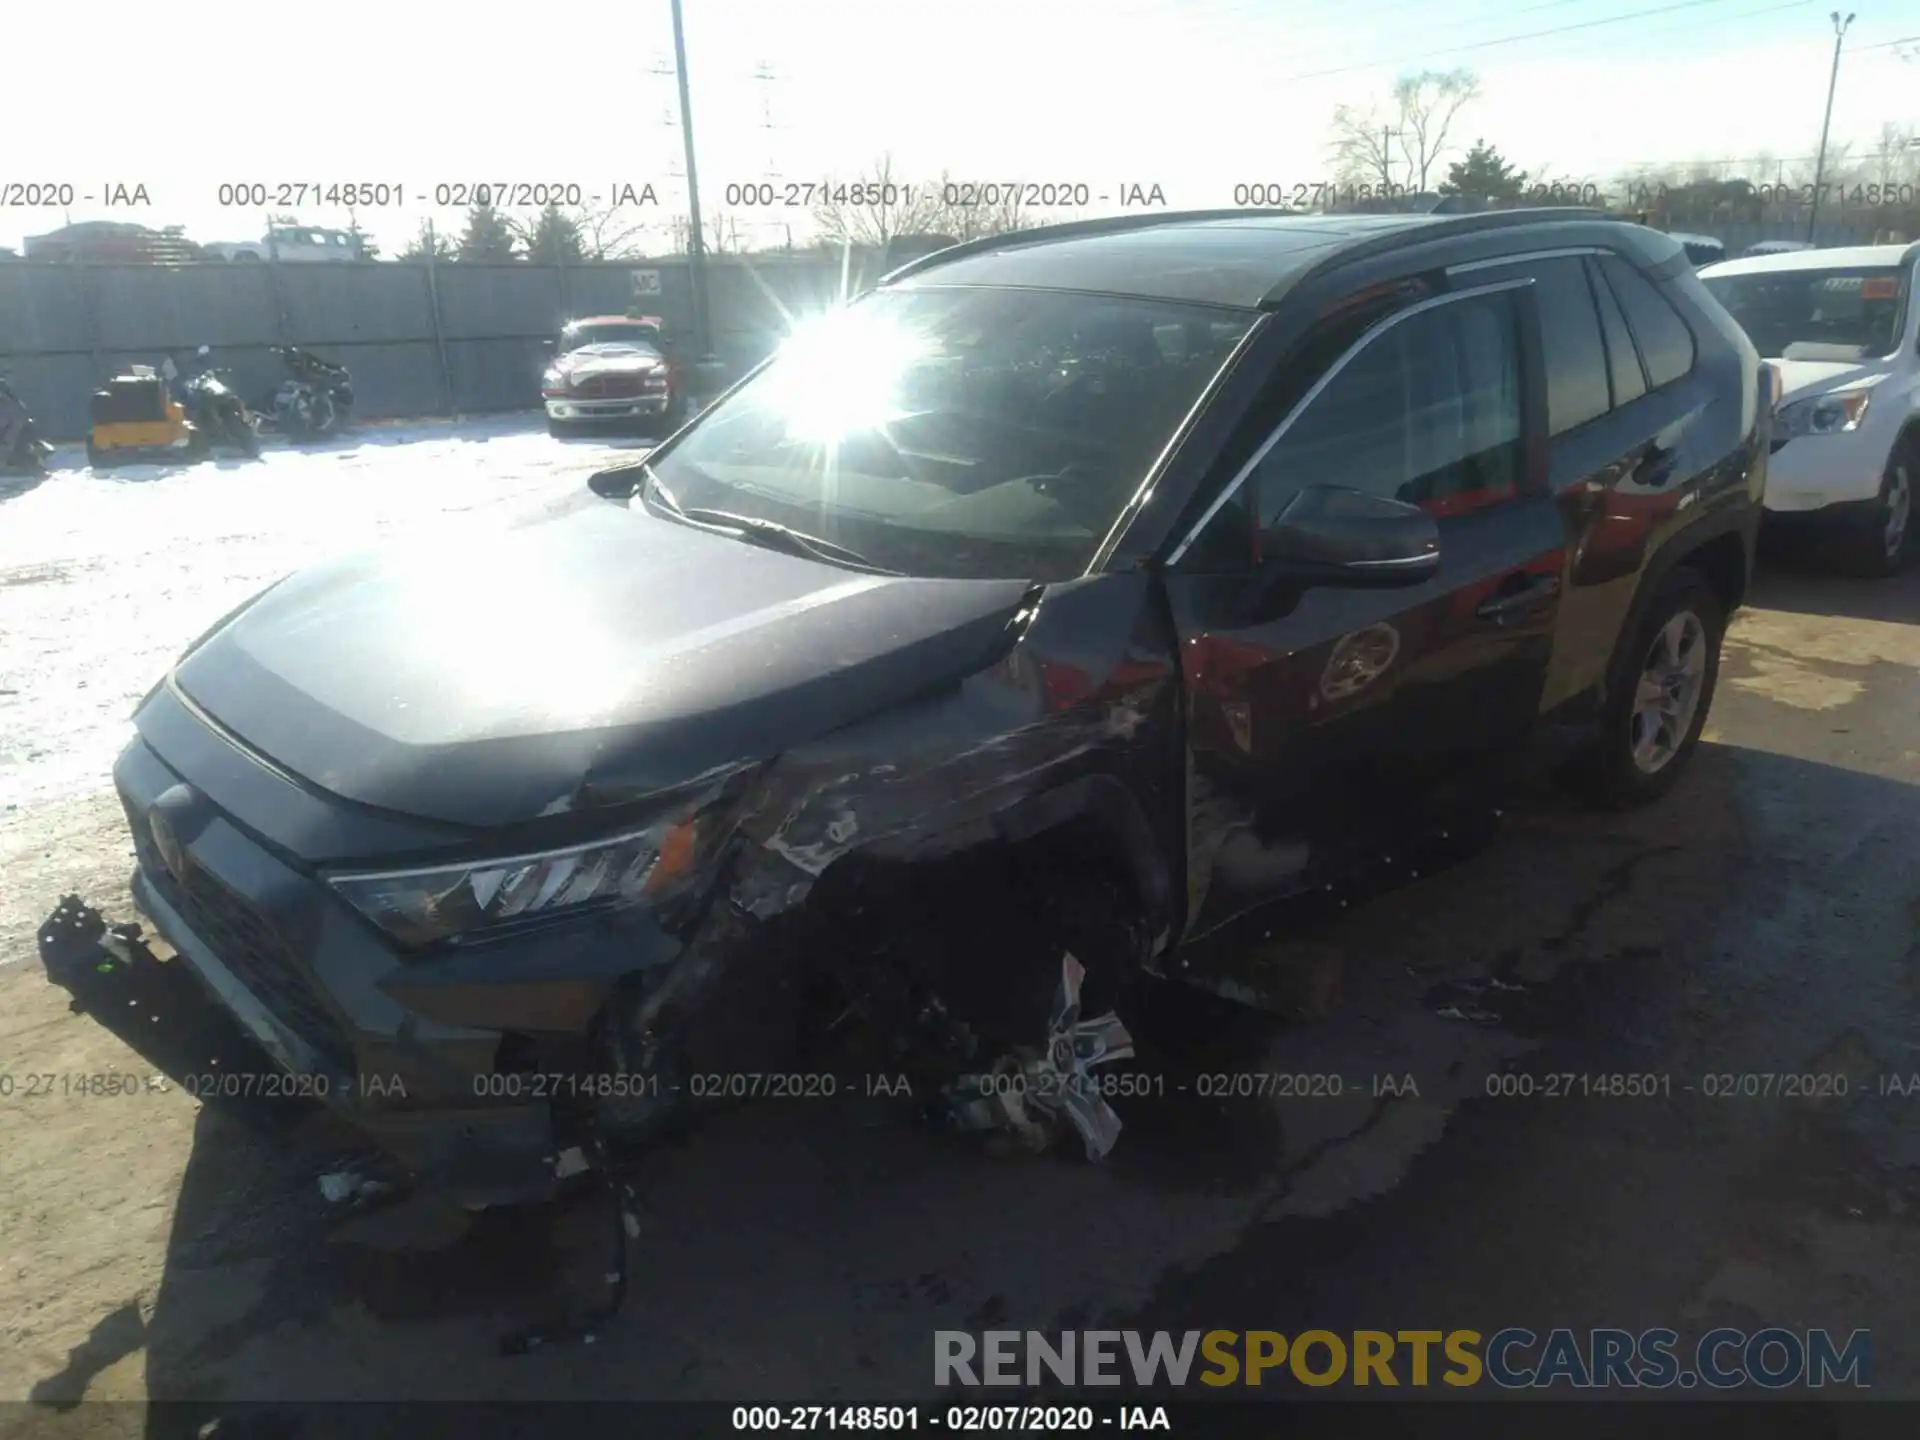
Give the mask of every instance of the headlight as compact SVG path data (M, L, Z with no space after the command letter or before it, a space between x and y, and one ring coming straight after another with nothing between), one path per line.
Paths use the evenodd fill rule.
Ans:
M425 870L330 876L331 886L356 909L406 946L421 946L498 925L609 901L661 900L696 878L722 828L713 814L696 805L677 810L642 830L576 847Z
M1778 433L1788 438L1851 432L1857 429L1869 406L1870 392L1863 390L1837 392L1793 402L1780 409L1776 417Z
M557 393L563 391L566 387L566 377L561 372L550 370L543 375L542 382L543 393Z

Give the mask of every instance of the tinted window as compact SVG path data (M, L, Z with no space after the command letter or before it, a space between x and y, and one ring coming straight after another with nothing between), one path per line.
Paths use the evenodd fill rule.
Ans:
M1509 293L1456 301L1412 316L1375 339L1339 372L1260 462L1253 476L1262 527L1270 525L1296 493L1310 485L1340 486L1449 513L1513 495L1519 474L1521 429L1520 364L1514 304Z
M1066 291L910 287L877 291L796 331L775 359L650 461L659 481L678 503L771 520L851 549L880 567L917 575L1062 580L1080 575L1216 371L1215 350L1246 334L1258 312ZM1172 326L1183 329L1182 360L1169 357Z
M1691 370L1694 360L1694 343L1690 329L1671 304L1646 277L1617 256L1603 256L1602 267L1623 309L1644 363L1650 385L1656 389L1680 378Z
M1586 269L1600 310L1612 385L1613 403L1616 407L1627 404L1643 395L1647 388L1643 371L1623 315L1610 287L1590 261Z
M1525 269L1536 278L1535 290L1542 332L1543 352L1547 374L1549 430L1557 436L1607 412L1610 406L1607 360L1593 299L1579 258L1560 258L1529 263Z
M568 327L562 334L560 348L563 353L591 345L616 345L631 346L658 351L660 342L659 332L651 327L634 324L611 323L602 325L587 325Z
M1811 348L1821 352L1804 358L1841 358L1836 349L1852 359L1884 356L1896 349L1904 320L1903 272L1898 267L1865 267L1827 270L1787 270L1712 277L1702 282L1745 330L1763 357L1799 359L1794 347Z

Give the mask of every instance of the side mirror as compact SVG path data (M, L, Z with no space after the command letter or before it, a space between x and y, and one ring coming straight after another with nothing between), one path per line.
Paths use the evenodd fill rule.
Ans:
M540 341L540 348L545 351L551 352L555 350L557 346L557 340L550 338Z
M1400 586L1420 583L1437 573L1440 564L1439 535L1437 520L1418 506L1340 487L1316 486L1300 491L1259 539L1263 568L1315 583L1354 586Z
M588 480L588 488L599 497L611 500L627 500L638 492L644 479L644 471L639 465L624 465L594 473Z

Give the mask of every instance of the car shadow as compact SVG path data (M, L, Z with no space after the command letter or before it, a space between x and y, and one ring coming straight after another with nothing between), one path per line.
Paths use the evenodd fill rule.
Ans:
M1901 575L1883 578L1857 578L1841 573L1820 552L1788 549L1778 554L1767 554L1755 579L1749 604L1760 608L1836 618L1872 620L1900 624L1920 624L1920 563L1911 564Z
M146 484L203 472L210 469L224 471L253 467L260 463L260 458L222 452L197 459L172 462L130 461L104 465L79 467L77 472L99 480L125 485Z
M34 1397L55 1405L135 1340L145 1345L151 1412L149 1435L187 1435L237 1405L332 1399L736 1399L747 1393L817 1401L927 1398L931 1331L1088 1325L1179 1293L1178 1330L1209 1314L1249 1311L1284 1332L1353 1270L1383 1305L1393 1278L1362 1257L1371 1216L1386 1212L1442 1249L1451 1229L1478 1231L1489 1180L1432 1157L1447 1126L1490 1105L1486 1078L1512 1068L1645 1068L1645 1035L1676 1022L1721 961L1728 934L1766 904L1735 791L1787 797L1804 806L1887 806L1912 794L1892 782L1751 751L1710 745L1667 803L1625 816L1578 813L1544 790L1509 818L1509 832L1359 906L1275 929L1272 961L1328 973L1311 1018L1260 1015L1182 991L1164 991L1133 1024L1150 1086L1114 1103L1127 1128L1108 1161L1092 1165L1071 1145L1041 1156L1001 1154L981 1137L933 1132L871 1077L843 1076L833 1098L770 1102L715 1114L682 1141L653 1150L640 1171L632 1298L593 1340L507 1359L499 1340L525 1321L577 1310L608 1265L608 1199L594 1186L555 1206L466 1214L419 1195L378 1210L329 1206L315 1182L354 1147L320 1112L291 1102L209 1102L199 1116L150 1319L141 1333L111 1315ZM61 970L75 1001L172 1078L262 1063L174 962L94 958L81 945ZM1530 1145L1563 1139L1565 1108L1511 1109L1499 1116L1503 1165L1524 1168ZM1448 1312L1481 1316L1475 1285L1508 1297L1532 1270L1488 1265L1463 1277ZM1255 1235L1288 1269L1249 1266ZM1592 1204L1592 1178L1568 1205ZM1335 1077L1311 1095L1301 1077Z
M29 494L60 472L58 468L49 468L47 472L31 473L0 472L0 503Z

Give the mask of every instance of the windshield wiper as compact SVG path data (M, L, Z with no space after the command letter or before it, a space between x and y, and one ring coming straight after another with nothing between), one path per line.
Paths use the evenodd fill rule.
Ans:
M897 575L901 573L878 565L851 548L800 531L775 521L711 508L682 506L660 480L650 466L642 463L647 485L646 495L677 519L737 531L745 538L768 548L799 556L853 567L884 575Z

